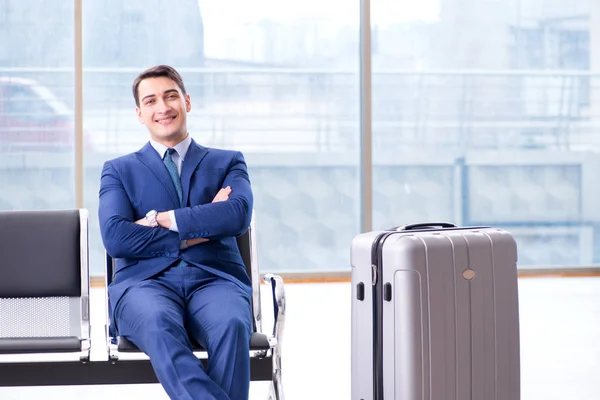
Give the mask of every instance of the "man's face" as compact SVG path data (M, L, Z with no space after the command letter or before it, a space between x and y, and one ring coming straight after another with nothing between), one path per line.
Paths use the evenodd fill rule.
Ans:
M170 146L174 145L186 137L187 133L186 115L191 109L191 103L189 95L184 96L181 90L174 81L166 77L159 77L155 78L149 78L140 82L138 89L139 106L136 110L140 122L146 125L153 140L164 144Z

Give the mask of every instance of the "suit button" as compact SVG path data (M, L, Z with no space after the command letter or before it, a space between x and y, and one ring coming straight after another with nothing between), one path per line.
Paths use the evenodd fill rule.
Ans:
M172 254L168 252L167 251L166 256L170 256Z

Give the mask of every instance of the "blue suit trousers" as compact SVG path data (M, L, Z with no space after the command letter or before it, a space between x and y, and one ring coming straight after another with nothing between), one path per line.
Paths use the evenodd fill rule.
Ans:
M133 285L125 293L116 306L114 316L119 334L127 338L148 355L158 379L171 399L184 400L248 400L250 378L249 343L252 326L251 304L247 292L231 281L221 278L197 267L188 265L179 267L173 266L156 276ZM209 357L206 370L193 353L190 338L194 339L207 350Z

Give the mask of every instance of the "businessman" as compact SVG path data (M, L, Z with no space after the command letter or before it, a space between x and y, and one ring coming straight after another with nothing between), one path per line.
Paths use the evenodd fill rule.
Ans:
M203 147L195 142L187 131L186 116L191 110L191 99L178 72L170 66L160 65L142 72L132 84L138 120L148 128L150 141L138 151L106 162L103 167L99 195L99 217L102 239L108 254L117 259L114 279L109 288L109 313L115 333L127 338L148 355L158 378L170 398L179 400L214 399L242 400L248 398L250 376L249 345L252 324L250 279L246 271L235 239L249 228L253 203L253 197L245 160L240 152ZM209 358L206 370L192 352L191 340L195 340L207 350Z

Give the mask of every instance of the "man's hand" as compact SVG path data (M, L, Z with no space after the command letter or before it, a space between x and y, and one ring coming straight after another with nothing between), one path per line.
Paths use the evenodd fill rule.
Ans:
M150 227L151 227L150 222L144 217L139 220L135 221L135 223L143 226Z
M169 212L158 212L156 216L156 220L159 226L164 227L162 228L170 229L172 224L170 219Z
M227 201L229 198L230 193L231 195L232 190L230 186L225 187L227 188L222 188L217 194L213 200L212 203L224 201Z
M195 239L190 239L186 240L186 245L189 249L189 247L209 241L209 239L203 238L193 238Z

